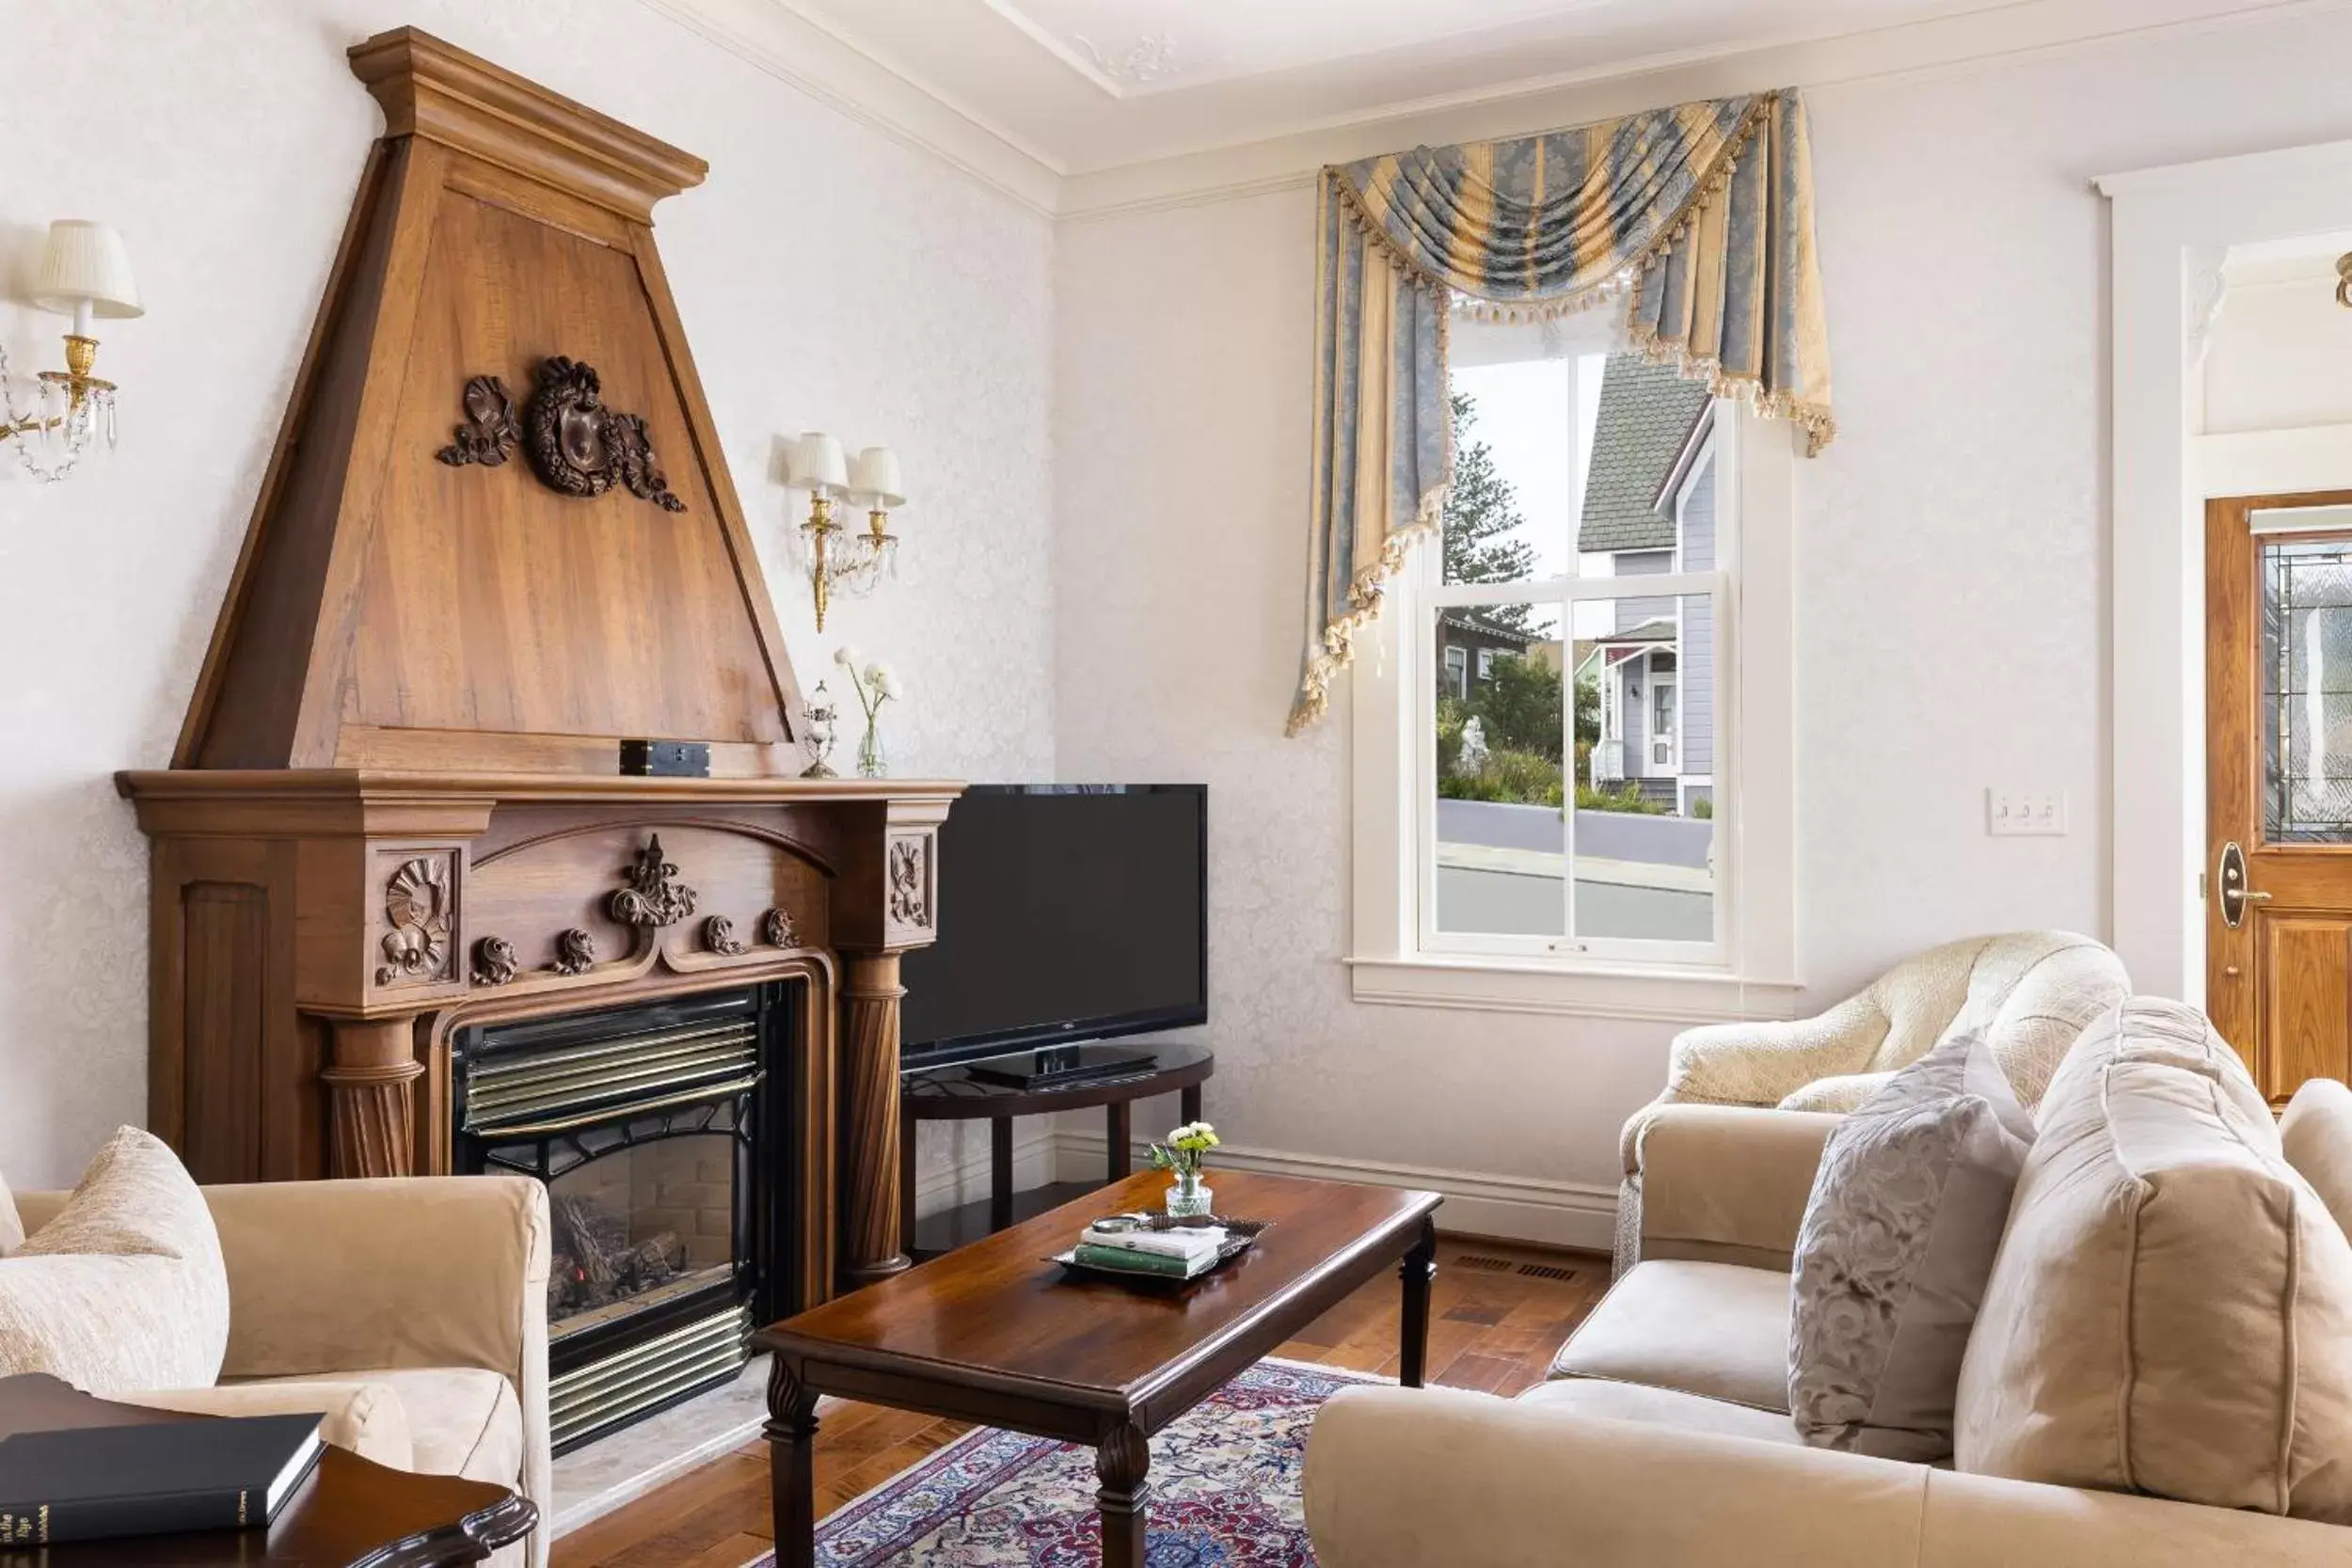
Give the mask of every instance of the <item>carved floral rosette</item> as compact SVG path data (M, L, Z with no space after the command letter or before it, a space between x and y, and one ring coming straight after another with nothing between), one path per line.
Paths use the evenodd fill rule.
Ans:
M930 926L927 881L928 853L924 839L900 837L890 844L886 860L889 919L896 924L927 928Z
M386 881L384 911L390 927L378 944L382 962L374 974L377 986L435 983L449 977L455 913L449 856L416 856L399 863Z
M617 924L644 927L666 927L694 914L699 897L693 888L676 880L678 866L664 860L659 834L655 834L622 872L629 884L613 892L608 901L608 912Z

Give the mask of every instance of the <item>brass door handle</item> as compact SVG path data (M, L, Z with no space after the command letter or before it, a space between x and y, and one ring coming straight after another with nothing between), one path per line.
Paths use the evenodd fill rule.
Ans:
M2236 930L2242 924L2248 903L2269 903L2273 896L2270 893L2252 890L2248 884L2248 871L2244 851L2235 841L2224 844L2219 857L2217 879L2220 911L2226 927Z

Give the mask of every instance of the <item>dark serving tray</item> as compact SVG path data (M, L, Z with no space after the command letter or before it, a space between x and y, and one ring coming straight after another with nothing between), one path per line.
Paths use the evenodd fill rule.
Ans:
M1077 1276L1156 1288L1183 1288L1209 1277L1252 1248L1257 1239L1272 1227L1273 1222L1215 1216L1168 1217L1163 1214L1147 1216L1145 1227L1156 1231L1183 1228L1224 1227L1229 1233L1215 1263L1197 1274L1184 1278L1137 1271L1117 1269L1078 1261L1073 1248L1047 1259Z

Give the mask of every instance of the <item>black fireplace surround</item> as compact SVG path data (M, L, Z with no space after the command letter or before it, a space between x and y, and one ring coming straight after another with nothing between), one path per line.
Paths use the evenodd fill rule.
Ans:
M797 979L667 1001L465 1029L453 1044L454 1168L463 1173L505 1172L535 1177L549 1187L553 1259L548 1289L550 1429L558 1454L731 1379L747 1360L746 1335L796 1297L791 1261L802 1255L787 1182L800 1131L789 1087L795 1080Z

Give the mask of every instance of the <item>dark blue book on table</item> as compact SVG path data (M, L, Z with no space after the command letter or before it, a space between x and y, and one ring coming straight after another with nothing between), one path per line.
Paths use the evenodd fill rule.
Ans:
M8 1546L262 1526L270 1522L319 1461L321 1416L301 1414L22 1432L0 1438L0 1545Z

